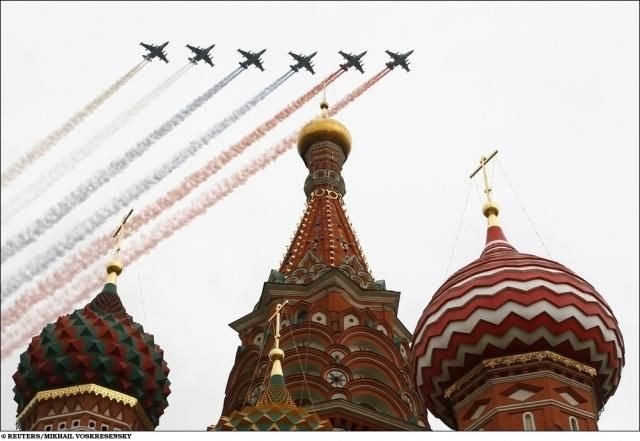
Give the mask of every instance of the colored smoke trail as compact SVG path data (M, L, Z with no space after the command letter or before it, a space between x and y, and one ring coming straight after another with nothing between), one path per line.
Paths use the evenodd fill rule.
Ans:
M77 148L55 165L45 174L1 209L1 222L2 226L16 214L29 205L60 179L75 168L80 162L88 157L107 141L139 113L143 110L186 73L193 66L192 62L187 64L165 80L157 87L112 121L89 140Z
M122 171L136 159L146 152L150 147L169 133L243 71L243 67L239 67L232 72L172 117L161 126L131 148L119 158L112 161L104 168L96 173L55 205L49 208L45 214L33 222L21 232L9 239L0 249L0 262L3 263L35 240L86 199L94 192L108 182L115 176Z
M116 214L167 176L199 151L226 129L268 96L293 75L293 70L288 72L266 87L255 96L205 133L180 151L169 160L146 177L131 186L119 196L114 198L106 205L98 210L92 215L70 229L62 240L53 245L44 253L37 256L18 272L2 279L2 286L1 301L3 302L24 284L30 281L38 274L43 271L54 261L100 227L109 217Z
M242 169L216 185L213 189L203 195L187 209L157 227L151 232L144 235L121 260L127 265L132 264L162 241L168 238L184 226L207 211L211 207L242 185L252 176L264 169L296 144L297 132L295 132L255 159ZM61 315L69 312L75 305L92 297L104 282L104 266L100 265L95 271L85 276L71 287L57 293L52 298L53 289L41 283L42 295L50 300L34 307L33 302L28 302L27 309L24 313L7 310L7 318L12 317L24 324L2 332L2 342L1 355L3 359L25 344L31 336L37 333L46 321L52 321ZM329 115L333 116L356 99L389 73L389 69L384 69L349 94L329 109ZM68 268L63 268L60 273L73 276ZM3 314L3 324L5 319Z
M144 208L141 213L133 216L127 224L128 234L133 234L140 228L148 223L187 195L231 160L275 127L283 120L301 107L328 85L341 76L344 71L340 70L330 75L304 94L292 102L271 118L244 137L244 138L216 156L203 167L186 178L177 186L166 194ZM96 239L82 251L66 261L62 266L65 270L57 271L39 283L36 289L29 291L18 299L8 312L3 312L1 320L2 330L11 325L34 304L46 298L50 292L59 289L68 283L73 275L82 271L86 266L86 262L99 260L113 243L110 233ZM44 256L40 263L47 266L53 262L65 252L65 248L58 246L51 249ZM22 271L20 275L31 280L45 268L37 272L29 273ZM87 228L78 239L82 240L92 232ZM84 223L72 231L77 232L90 224ZM280 77L274 84L281 82L284 77Z
M146 60L139 63L135 66L77 113L68 120L59 128L50 134L44 139L34 146L0 175L0 187L4 188L17 177L29 166L42 156L79 125L101 105L121 88L138 73L147 62Z

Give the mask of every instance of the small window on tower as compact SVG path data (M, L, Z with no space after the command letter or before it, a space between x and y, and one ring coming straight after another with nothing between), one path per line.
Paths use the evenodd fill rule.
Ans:
M307 311L305 310L303 310L299 312L297 316L297 321L295 322L299 323L303 322L307 320Z
M523 423L524 431L535 431L535 424L533 414L530 412L525 412L523 415Z
M72 426L73 428L78 427L79 427L80 423L80 420L78 419L72 421Z
M93 420L89 420L88 425L89 428L91 429L95 429L96 425L96 422Z
M66 429L66 422L60 422L58 425L58 430L62 430Z
M578 421L575 417L571 416L569 418L570 426L570 430L573 431L579 431L579 428Z
M51 431L53 427L52 423L44 426L44 431Z
M109 430L109 426L106 424L102 424L101 427L101 431L107 431Z

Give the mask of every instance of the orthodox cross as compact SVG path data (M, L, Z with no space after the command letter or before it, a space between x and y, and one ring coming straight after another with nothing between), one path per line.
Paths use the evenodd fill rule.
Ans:
M274 348L279 350L280 331L280 327L281 311L288 302L286 299L283 304L277 304L275 311L271 317L267 320L270 322L275 318L276 320L274 340L275 338L275 344Z
M492 189L489 185L486 169L486 165L498 152L497 148L493 153L491 153L488 157L482 156L480 160L480 165L474 170L470 176L472 179L481 169L483 173L485 187L484 191L487 196L488 202L491 202L491 193Z
M131 215L133 211L133 209L132 208L129 212L123 219L117 230L115 232L112 237L117 239L116 240L116 247L115 251L116 257L119 253L121 248L121 243L125 230L125 225L127 221Z

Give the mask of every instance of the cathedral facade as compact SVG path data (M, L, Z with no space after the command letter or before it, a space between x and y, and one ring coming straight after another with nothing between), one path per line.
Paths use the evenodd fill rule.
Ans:
M271 272L252 311L231 323L240 340L226 386L222 415L208 430L347 430L430 431L427 411L455 430L597 430L598 417L606 401L615 393L624 363L624 343L613 312L602 297L586 280L557 262L520 252L507 240L498 220L499 210L486 183L487 202L482 210L488 221L486 244L479 258L452 274L430 299L413 334L397 316L401 295L372 276L345 207L346 184L341 173L351 150L351 135L345 126L328 116L326 103L321 104L322 114L299 131L298 152L309 171L304 186L306 200L302 218L280 268ZM161 348L126 312L117 294L116 279L123 265L117 260L108 265L108 279L102 292L88 305L45 327L21 356L14 376L18 426L28 430L154 430L168 402L169 388L168 370Z

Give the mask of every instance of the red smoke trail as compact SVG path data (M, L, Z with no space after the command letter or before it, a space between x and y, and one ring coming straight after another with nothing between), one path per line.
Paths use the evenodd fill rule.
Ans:
M297 131L255 159L242 169L218 184L215 188L201 196L190 208L167 220L152 232L143 236L130 251L121 258L128 266L144 255L165 239L171 236L181 228L189 223L243 184L252 176L266 167L295 145L297 138ZM5 358L25 343L26 339L38 332L42 324L43 316L52 321L56 317L68 312L77 304L90 298L97 293L99 288L104 282L97 270L85 277L76 285L79 289L66 290L63 297L54 299L42 305L32 319L25 320L25 316L19 316L26 325L11 337L3 335L2 341L1 358ZM333 116L361 95L390 72L385 68L341 100L331 108L328 115ZM61 272L72 274L69 268L64 268ZM52 290L50 285L46 292L50 295ZM100 242L104 238L100 238L93 242ZM86 262L82 268L86 267Z
M324 88L342 75L345 72L341 69L330 75L257 128L247 135L241 140L224 151L211 160L206 165L183 180L181 184L153 203L148 205L141 213L133 216L127 225L129 234L133 233L186 196L199 185L218 171L232 159L240 154L274 128L287 117L304 105ZM110 235L106 235L93 241L88 247L65 262L60 269L38 283L36 287L29 290L15 302L12 306L2 313L0 322L2 331L15 323L35 304L49 297L52 292L61 288L71 281L74 275L86 268L86 262L93 262L102 257L113 243Z
M68 120L59 128L50 134L43 140L34 146L24 155L1 174L0 185L3 188L21 174L24 170L47 152L98 108L102 104L129 81L148 61L143 61L139 63L82 109Z

